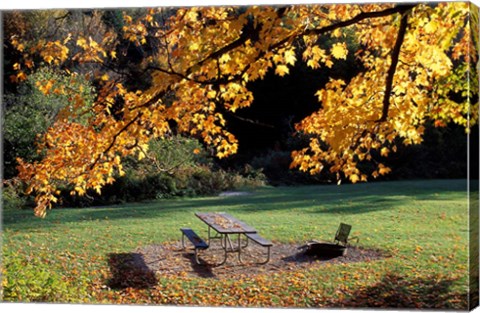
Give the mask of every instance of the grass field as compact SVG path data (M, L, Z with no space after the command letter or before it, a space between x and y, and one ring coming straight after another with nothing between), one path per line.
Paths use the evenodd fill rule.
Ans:
M249 195L234 197L213 197L156 201L116 206L75 209L54 209L43 219L35 218L31 211L3 211L3 262L2 273L4 301L29 301L87 303L137 303L245 306L264 307L371 307L448 308L465 309L468 305L468 206L465 180L434 180L373 183L335 186L267 187L255 190ZM204 236L207 228L193 214L201 211L225 211L255 227L263 236L277 243L302 243L311 239L332 239L340 221L353 225L352 235L360 238L359 246L385 250L391 257L376 261L315 267L298 271L284 271L247 278L215 279L184 277L159 277L155 287L140 289L111 289L106 284L111 275L107 260L111 253L127 253L144 245L180 241L179 227L189 226Z

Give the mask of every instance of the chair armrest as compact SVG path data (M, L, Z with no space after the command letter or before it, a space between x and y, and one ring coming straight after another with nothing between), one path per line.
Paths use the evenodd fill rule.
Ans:
M349 242L353 240L356 240L357 245L359 241L359 237L350 237L348 241Z

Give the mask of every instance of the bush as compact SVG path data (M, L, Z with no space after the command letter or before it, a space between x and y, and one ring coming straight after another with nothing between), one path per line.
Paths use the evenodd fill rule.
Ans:
M25 196L23 192L23 188L22 185L18 179L10 179L4 181L3 184L2 194L3 208L5 210L16 210L26 208L29 202L30 202L30 198Z
M63 188L61 195L63 206L83 207L95 205L105 205L156 199L166 199L175 197L213 195L222 191L248 188L265 185L265 177L261 171L250 166L245 167L239 171L226 171L216 167L213 161L201 144L197 140L180 136L172 136L171 138L160 140L152 140L147 157L139 161L133 157L127 157L124 161L125 176L117 177L114 183L103 188L100 196L91 190L84 196L71 196L69 188Z
M257 187L265 185L265 176L260 171L256 171L248 165L245 170L241 172L232 171L228 171L221 169L213 169L210 167L204 165L192 169L188 172L186 171L182 173L183 177L183 183L185 195L191 196L198 195L215 195L222 191L230 190L234 190Z
M332 175L326 171L324 171L317 175L313 175L300 171L297 169L290 169L291 157L291 151L275 150L268 150L265 154L254 157L251 161L251 165L254 169L263 171L264 175L268 181L269 184L274 185L283 185L306 184L325 183L332 179Z
M18 93L4 95L4 118L3 122L4 140L4 177L9 178L16 176L16 158L19 157L28 161L32 161L41 157L41 153L38 153L35 143L38 136L46 131L48 127L52 125L60 111L64 108L68 107L73 111L75 106L70 98L74 98L78 101L82 101L82 110L92 106L93 100L93 88L83 77L77 77L74 79L48 68L41 68L37 72L30 75L26 81L18 87ZM52 92L45 94L40 91L36 85L36 81L45 84L48 82L54 82L51 87ZM78 90L76 94L69 93L68 95L54 92L55 88L60 88L64 85L70 86L74 90ZM88 115L84 115L75 120L78 122L83 122L87 119Z
M78 285L78 279L75 283L64 280L61 274L55 271L41 258L32 258L26 257L14 252L10 253L4 253L2 261L2 271L3 301L26 302L66 302L79 301L82 297L87 298L87 283Z
M387 158L379 159L383 163L392 168L392 172L388 175L380 177L380 180L419 179L451 179L466 178L468 170L467 163L467 135L463 126L455 125L451 124L446 127L435 127L430 121L426 125L423 143L418 145L405 146L397 143L398 151ZM475 140L478 142L478 135Z

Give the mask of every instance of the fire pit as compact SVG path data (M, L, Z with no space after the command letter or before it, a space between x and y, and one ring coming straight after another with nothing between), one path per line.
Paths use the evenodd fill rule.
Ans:
M347 252L347 247L342 245L330 243L316 242L310 242L298 249L305 249L304 252L307 255L314 255L320 257L335 258L333 257L345 256Z
M341 256L345 256L347 253L347 243L349 240L349 236L352 226L344 223L340 223L340 225L335 235L333 242L317 241L313 240L298 248L299 249L304 250L304 254L308 255L312 255L323 258L332 258ZM356 239L358 244L358 236L350 239Z

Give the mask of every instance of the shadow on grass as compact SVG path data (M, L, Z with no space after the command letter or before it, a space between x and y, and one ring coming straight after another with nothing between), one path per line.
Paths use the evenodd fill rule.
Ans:
M466 190L463 180L436 180L432 181L409 181L374 183L336 186L324 185L268 188L261 189L250 195L231 197L221 197L191 198L155 201L103 207L56 209L48 214L46 219L38 219L34 217L31 211L4 212L3 223L5 227L13 226L20 229L40 227L44 228L55 227L60 223L86 221L128 219L132 218L139 219L159 218L163 216L170 216L176 213L207 210L217 211L256 212L279 211L297 209L307 209L312 212L332 214L362 214L374 211L381 211L390 210L404 204L408 204L415 200L425 200L436 199L440 196L445 198L456 197L464 197L457 192Z
M108 262L110 267L111 277L107 282L108 286L113 289L122 289L126 288L145 289L155 286L158 282L153 271L151 271L145 263L141 254L135 253L121 253L119 254L113 253L109 255Z
M455 280L437 276L433 276L426 279L420 278L411 280L389 272L381 281L374 285L361 287L357 290L350 294L350 291L343 293L346 294L345 299L336 299L328 303L328 307L390 308L415 309L419 308L426 309L456 309L467 310L468 306L468 296L459 292L452 291L451 288Z
M199 262L200 260L201 264L197 264L195 260L195 257L193 253L185 253L184 252L183 257L187 258L190 262L193 270L199 277L204 278L215 278L216 276L211 269L212 265L209 264L204 260L200 257L199 258Z

